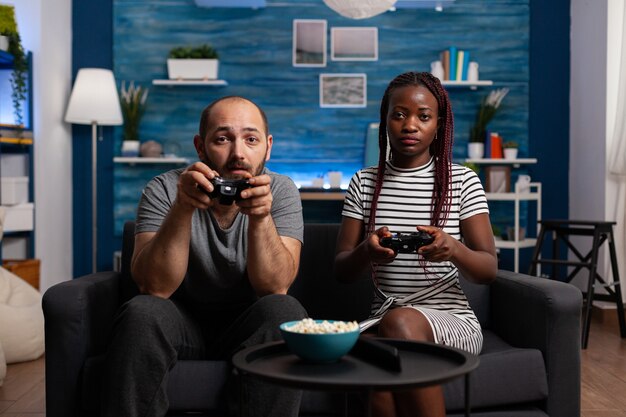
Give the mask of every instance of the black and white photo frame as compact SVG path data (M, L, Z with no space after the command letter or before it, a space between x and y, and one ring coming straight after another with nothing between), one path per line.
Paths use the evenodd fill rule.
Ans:
M320 19L293 19L293 45L292 62L294 67L326 67L327 43L327 21Z
M335 108L363 108L367 106L367 77L365 73L321 73L319 81L320 107Z

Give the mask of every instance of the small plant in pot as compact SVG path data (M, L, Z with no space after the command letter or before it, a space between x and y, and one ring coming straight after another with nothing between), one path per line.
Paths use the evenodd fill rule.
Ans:
M502 146L503 146L504 155L505 159L517 159L518 153L518 143L515 141L508 141L504 142Z
M219 55L213 47L207 44L196 47L176 47L170 50L167 62L168 70L168 78L173 79L206 80L217 79L219 66Z
M127 87L126 82L122 82L120 93L120 103L124 121L123 130L122 156L138 156L140 144L139 137L139 128L141 119L145 112L149 89L140 86L131 81Z
M24 123L24 115L22 106L28 92L27 80L28 64L26 54L22 46L20 36L18 32L15 16L14 7L9 5L0 5L0 34L8 39L8 47L7 52L13 56L13 71L10 79L10 83L12 90L12 101L16 125L23 127Z
M470 127L469 138L468 153L470 158L475 159L484 157L484 145L487 133L487 126L497 112L503 99L507 95L509 90L506 87L501 89L493 90L485 97L483 99L479 105L474 124Z

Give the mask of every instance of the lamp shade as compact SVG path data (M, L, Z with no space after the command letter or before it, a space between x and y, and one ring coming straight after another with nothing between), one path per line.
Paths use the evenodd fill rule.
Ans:
M97 68L84 68L79 70L72 91L65 117L66 122L78 124L121 125L123 121L117 88L112 70Z
M353 19L361 19L373 17L390 9L395 4L396 0L324 0L324 2L327 6L343 16Z

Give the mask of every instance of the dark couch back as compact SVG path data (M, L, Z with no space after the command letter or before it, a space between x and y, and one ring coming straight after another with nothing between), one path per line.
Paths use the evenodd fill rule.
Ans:
M304 229L304 242L298 276L288 292L302 303L311 318L320 319L349 320L362 320L368 317L373 296L373 286L367 270L357 281L345 284L334 279L332 272L337 238L340 224L322 224L306 223ZM124 227L122 258L122 273L124 277L121 284L122 299L126 300L138 293L136 285L130 278L130 263L134 246L134 222L127 222ZM482 325L488 328L489 306L489 287L470 283L461 277L461 285L467 296Z

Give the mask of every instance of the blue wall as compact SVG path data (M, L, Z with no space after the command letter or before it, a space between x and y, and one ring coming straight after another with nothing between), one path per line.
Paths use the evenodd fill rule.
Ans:
M192 142L200 112L207 103L224 94L240 94L254 99L267 111L276 143L269 168L292 176L296 181L305 184L312 178L331 169L342 170L345 181L362 166L366 126L377 119L379 100L388 81L399 73L409 70L426 71L439 52L450 45L469 50L480 65L481 79L494 79L495 87L510 87L511 91L492 127L507 138L521 142L521 156L538 156L540 164L529 171L533 178L544 182L544 213L567 217L567 193L557 186L567 182L567 160L560 160L546 169L552 148L567 149L567 106L551 106L547 96L569 101L568 83L563 82L562 73L568 74L569 50L569 0L563 0L546 5L537 0L459 0L441 13L430 10L403 10L360 21L345 19L328 9L321 1L291 1L291 7L269 7L261 9L204 9L196 7L192 0L180 0L158 3L147 1L99 0L100 16L111 16L99 50L112 45L112 63L118 82L132 80L150 88L149 107L142 125L142 140L154 139L162 143L165 151L195 158ZM298 18L327 19L329 29L334 26L375 26L379 28L379 60L375 62L328 62L326 68L304 68L291 66L292 20ZM108 155L100 149L101 162L99 180L108 184L100 193L100 202L108 202L110 210L101 205L100 269L111 268L111 252L120 246L119 233L124 220L133 217L139 193L145 182L169 166L111 166L112 155L119 155L121 129L116 129L108 145ZM150 85L153 79L166 78L166 55L173 46L206 43L214 45L221 54L220 78L227 80L230 86L221 88L159 87ZM319 109L318 88L319 73L367 73L368 107L357 109ZM489 90L450 89L456 128L455 158L459 160L466 156L467 131L479 101ZM75 275L88 271L89 236L76 229L89 230L89 208L77 201L75 233ZM77 172L89 172L88 141L75 140L75 168ZM93 22L85 16L82 22L75 20L74 40L93 31ZM85 66L87 45L74 45L74 68ZM74 189L90 195L88 179L76 174ZM75 19L81 13L81 5L75 4ZM544 139L546 132L552 135L549 146ZM546 61L556 70L545 72ZM553 42L548 50L542 39Z

